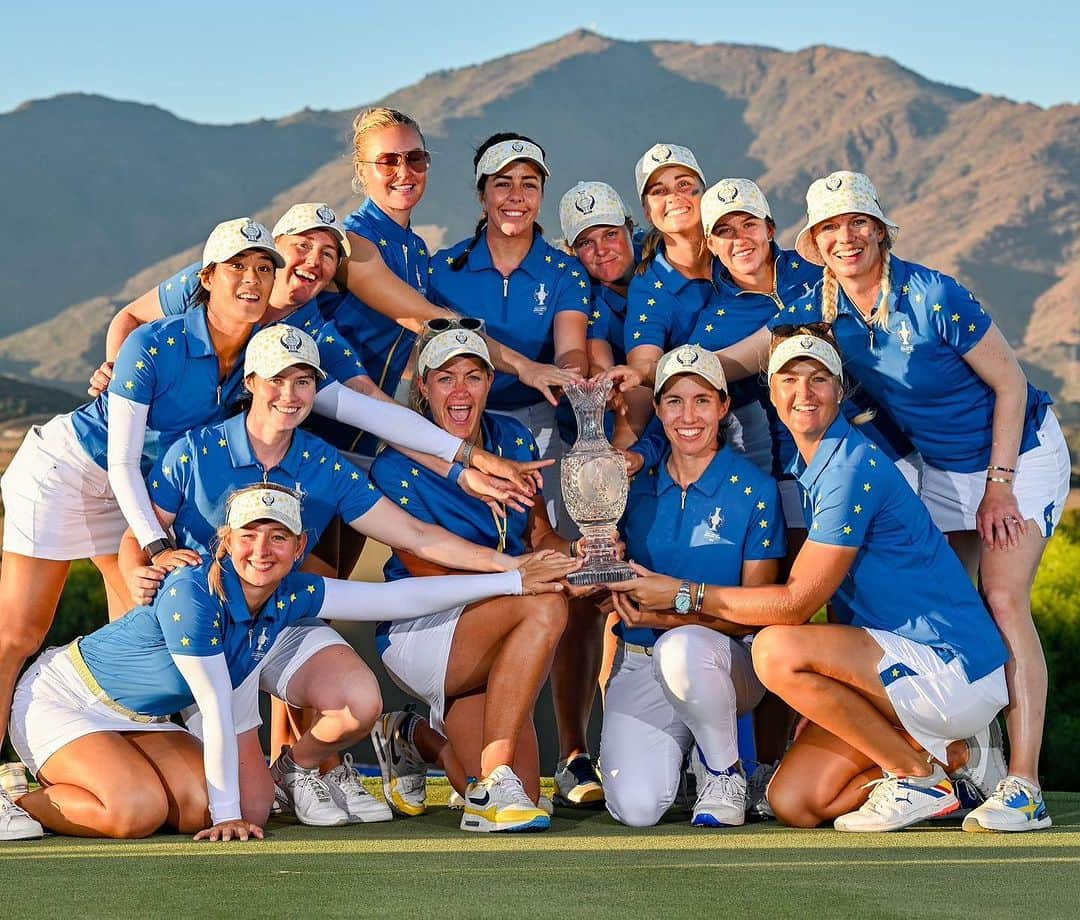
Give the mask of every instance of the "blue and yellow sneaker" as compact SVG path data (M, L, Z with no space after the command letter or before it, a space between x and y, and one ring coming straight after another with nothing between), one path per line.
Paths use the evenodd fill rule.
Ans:
M872 789L869 798L859 809L836 818L833 825L836 830L847 832L880 832L897 830L925 820L955 812L959 807L952 783L941 766L935 763L932 774L926 777L900 777L886 772L882 778L865 784Z
M1039 788L1021 777L1009 775L1002 780L989 798L965 817L962 826L965 832L1020 832L1049 828L1052 823Z
M550 825L550 816L532 801L525 792L520 780L508 765L499 765L483 780L471 782L466 789L464 808L460 826L462 830L474 832L518 832L546 830Z
M582 753L567 761L559 761L554 776L555 788L554 803L562 807L581 808L601 808L604 803L604 794L600 777L588 753Z
M422 718L409 710L383 714L372 729L371 737L380 768L384 796L392 811L399 816L408 817L422 815L427 811L426 791L427 765L413 742L413 734L417 724Z

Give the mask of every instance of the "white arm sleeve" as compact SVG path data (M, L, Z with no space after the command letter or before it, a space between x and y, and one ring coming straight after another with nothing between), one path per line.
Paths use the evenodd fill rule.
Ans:
M109 393L108 398L108 433L107 456L109 483L120 509L135 535L141 547L167 536L154 513L141 470L141 460L149 406Z
M368 583L325 578L325 593L322 608L318 614L319 618L355 621L385 621L411 619L500 595L520 595L522 591L521 575L517 570L493 574L411 577L387 583Z
M224 654L209 657L173 655L173 661L188 684L202 716L202 738L204 749L204 769L206 777L211 819L214 824L241 819L238 748L234 726L232 700L233 688Z
M462 445L462 440L455 437L406 407L369 397L349 389L336 381L332 381L319 391L314 402L314 411L370 433L381 439L400 446L435 456L452 463Z

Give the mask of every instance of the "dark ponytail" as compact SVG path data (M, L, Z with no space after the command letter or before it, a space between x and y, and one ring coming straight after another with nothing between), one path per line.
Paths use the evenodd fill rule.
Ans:
M659 251L664 239L663 234L654 227L648 230L642 241L642 257L635 271L635 275L644 275L654 260Z

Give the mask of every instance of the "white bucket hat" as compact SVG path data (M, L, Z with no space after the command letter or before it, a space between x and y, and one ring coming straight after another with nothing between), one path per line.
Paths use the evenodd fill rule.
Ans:
M686 147L672 144L656 143L644 153L635 166L635 179L638 197L642 197L646 186L654 173L658 170L669 166L682 165L696 173L704 184L706 179L692 151Z
M659 360L655 374L654 395L659 395L667 381L678 375L689 374L701 377L718 391L727 392L726 376L719 360L714 353L695 344L681 346L666 353Z
M240 529L257 520L271 520L280 523L295 535L299 536L303 531L300 499L293 491L280 488L268 488L263 485L252 488L246 488L233 493L229 498L226 522L230 528Z
M869 215L881 221L887 229L890 243L894 242L900 231L900 227L885 216L878 200L877 192L872 182L866 175L851 171L841 170L814 181L810 186L806 195L807 207L807 223L796 239L795 248L802 257L817 264L821 264L821 258L811 233L814 226L829 218L848 213L857 213Z
M480 358L492 371L494 368L488 348L483 338L475 332L460 328L453 328L436 334L428 341L421 351L417 361L418 374L422 377L428 370L441 367L453 358L463 355L470 355Z
M832 375L842 378L842 361L836 350L828 341L807 333L792 336L781 342L771 354L768 364L768 374L770 378L792 360L805 357L819 361Z
M560 201L559 214L563 236L569 246L573 246L578 237L585 231L597 226L623 226L631 214L622 199L611 185L597 181L582 181L566 192Z
M202 260L204 268L215 263L225 262L241 252L251 249L263 250L269 254L278 268L284 267L284 259L275 246L273 237L264 225L247 217L222 222L215 226L208 238L204 247Z
M272 233L275 239L284 235L297 235L316 229L329 231L337 237L343 256L347 258L352 253L345 228L340 222L334 210L324 202L312 202L292 205L282 216L274 226Z
M528 160L537 165L546 177L551 174L545 162L543 151L537 144L518 138L496 143L486 150L476 165L476 181L478 186L482 177L497 174L509 164L517 160Z
M315 341L305 331L283 324L275 324L262 329L250 339L245 352L244 377L253 373L266 380L288 368L298 365L310 365L321 380L327 376L320 366L320 355Z
M740 178L732 178L723 180L706 190L702 198L701 209L703 227L706 237L710 234L720 218L730 213L745 212L761 219L772 219L769 203L759 187L752 180Z

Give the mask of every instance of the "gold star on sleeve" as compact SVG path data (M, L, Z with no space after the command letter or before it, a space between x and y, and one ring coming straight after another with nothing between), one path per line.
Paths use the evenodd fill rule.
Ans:
M705 326L705 331L710 333L712 332L714 328L713 324L710 323Z
M795 260L793 260L790 264L792 269L798 269L799 267L799 262Z
M182 618L182 614L178 611L174 613L172 618L174 622L180 622Z
M210 643L211 646L217 646L219 643L219 638L215 636L211 638Z
M407 506L409 502L409 497L403 496L399 499L399 503L403 506Z
M639 314L638 321L642 323L646 322L648 318L647 314L643 313Z
M975 332L977 327L976 328L976 324L972 323L968 325L968 331L971 332Z
M572 270L571 274L574 278L579 277L580 273L580 272L576 270Z
M380 246L385 247L388 245L387 240L384 238L380 238L379 243Z
M658 280L654 282L654 288L657 289L662 289L663 287L663 282L659 280Z
M421 248L419 249L418 250L418 254L422 256L426 255L427 254L425 249Z
M306 587L306 591L310 594L314 594L315 592L315 588L314 584L310 584Z
M862 508L861 504L854 504L853 509L854 513L859 514L861 514Z
M656 302L654 298L648 298L646 302L648 307L649 306L653 306L657 303Z
M159 483L156 479L152 481L152 488L156 489L159 488Z
M297 598L297 596L295 593L291 593L289 598L290 602L296 602Z
M177 594L177 589L174 587L169 590L169 595L175 597Z
M872 467L876 467L877 463L876 459L871 458L869 461L869 465Z
M138 360L135 365L135 368L141 370L145 368L146 364L142 360Z
M204 456L208 454L208 448L204 445L201 449L201 451Z
M768 521L764 519L762 519L759 523L759 527L762 529L766 529L769 525Z
M601 317L601 313L598 311L593 311L592 316L594 319L598 319Z
M585 281L583 279L578 282L580 288L584 288L587 286ZM577 275L576 271L574 274Z
M181 464L186 464L190 461L190 457L186 454L180 454L179 460Z
M135 385L133 380L127 380L124 384L125 389L129 390L133 390Z
M552 261L552 257L549 253L548 255L545 255L545 262L550 264L553 260Z
M181 638L181 642L182 646L186 647L190 645L191 641L189 637L185 635Z
M735 484L739 482L739 477L736 473L735 475L730 476L729 481L731 484Z
M432 275L434 271L434 267L429 266L428 271L428 275Z
M767 507L767 503L764 501L758 501L756 506L757 510L763 510Z
M871 483L867 482L863 484L863 490L866 492L870 492L872 487L871 488Z
M726 315L726 309L721 308L716 311L716 315L720 317L722 317Z
M419 469L413 466L410 470L410 474L414 477L419 477L420 473Z
M765 548L769 548L771 545L771 540L767 538L765 538L762 542L762 546Z
M219 619L215 619L212 624L214 628L220 628L220 621Z
M642 334L638 331L637 331L633 333L633 337L635 340L640 338Z
M449 256L447 256L445 260L445 261L447 265L451 265L453 262L453 257Z
M943 307L940 303L935 303L932 307L933 312L937 313L942 311Z
M302 452L302 458L305 459L310 459L310 455L309 451L306 450Z
M351 479L355 481L359 479L359 476L358 472L354 471L351 474Z
M285 607L285 603L283 600L279 600L276 605L278 610L283 610Z
M158 350L156 347L152 346L148 349L150 357L151 356L155 356L158 354Z
M319 460L320 465L321 464L325 464L327 461L327 457L325 456L321 456Z
M171 336L166 339L166 344L170 346L174 346L176 341L174 337Z
M333 466L333 471L340 471L342 467L340 463L339 462L335 462Z
M407 489L409 488L409 483L407 480L403 479L399 482L401 483L401 487Z
M751 495L753 490L751 486L748 486L744 488L744 494L748 496Z
M218 440L218 446L222 448L226 447L227 445L227 440L223 437Z
M582 297L582 304L586 306L589 302L589 298L587 296L583 296L585 297Z
M516 446L523 446L524 444L524 439L520 437L518 437L515 441Z
M352 356L352 352L351 349L346 348L343 352L344 356L348 357Z
M953 313L951 316L951 320L954 322L959 322L960 318L960 314L958 313Z
M852 529L850 525L845 525L843 528L843 532L845 535L849 535L852 533Z
M557 263L557 268L561 269L565 269L566 263L563 261L559 261L561 262Z

